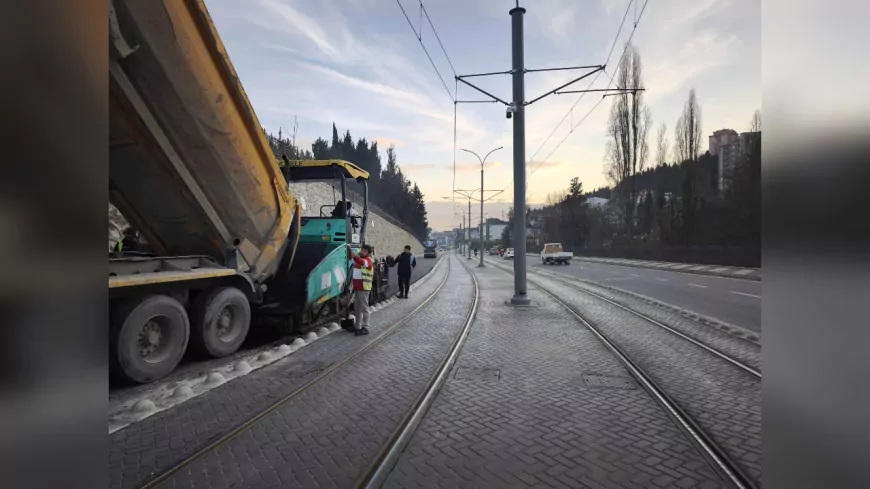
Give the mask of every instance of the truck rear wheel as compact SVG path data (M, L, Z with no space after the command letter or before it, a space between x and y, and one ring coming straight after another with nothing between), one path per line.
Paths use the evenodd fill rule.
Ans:
M191 343L197 352L216 358L224 357L235 353L244 341L250 329L251 317L250 303L244 293L235 287L220 287L199 296L192 306L191 313Z
M111 330L113 343L110 345L112 368L116 376L120 376L138 383L148 383L164 377L173 371L183 356L189 340L190 326L188 315L181 303L171 297L163 295L151 295L129 300L113 309Z

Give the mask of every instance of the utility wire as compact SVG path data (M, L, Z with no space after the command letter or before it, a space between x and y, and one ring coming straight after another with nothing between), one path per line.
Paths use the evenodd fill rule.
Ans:
M535 157L551 138L568 117L572 115L574 109L585 96L585 92L583 92L568 110L560 121L546 138L527 161L534 161ZM629 0L618 30L611 45L604 66L608 64L617 43L634 0ZM534 174L553 152L552 150L546 158L541 159L529 175L530 176ZM601 72L600 70L590 82L586 89L590 89L600 76ZM579 127L589 114L585 115L578 124L573 128ZM634 23L634 29L636 29L639 18ZM557 149L562 144L567 137L556 146ZM600 100L595 107L597 107L601 102ZM613 77L610 78L612 83ZM568 133L573 132L573 129ZM646 4L645 2L644 9ZM634 31L633 29L632 36Z
M586 94L582 93L574 103L540 146L535 151L529 161L533 161L535 157L551 138L573 111ZM610 57L611 57L625 23L626 19L634 0L630 0L625 11L620 25L612 44L604 64L606 66L609 62ZM587 87L587 91L596 82L601 72L598 72ZM537 170L541 163L539 163L533 171L532 174Z
M420 0L420 4L421 10L424 14L429 24L432 29L437 41L443 52L454 75L454 78L457 74L447 53L429 16L427 11L423 5L422 0ZM454 99L458 98L454 91Z
M641 18L644 12L649 0L646 0L637 19L634 23L634 25L621 56L607 86L606 90L609 90L618 71L620 66L624 60L629 46ZM546 161L568 138L588 117L603 101L605 97L603 96L584 116L552 150L548 154L541 162ZM535 173L533 169L532 174Z
M451 101L455 103L455 98L450 92L440 72L431 57L422 40L420 35L415 28L409 18L405 10L401 4L400 0L396 0L414 34L425 53L443 86L450 97Z
M453 65L442 43L435 27L422 1L418 0L420 8L421 19L420 20L420 31L418 32L414 27L400 1L396 0L414 34L427 56L432 66L442 83L450 98L454 105L453 156L453 188L455 191L456 159L457 129L457 114L458 84L457 74ZM454 75L456 85L453 94L450 94L449 89L422 41L422 17L424 14L446 59Z

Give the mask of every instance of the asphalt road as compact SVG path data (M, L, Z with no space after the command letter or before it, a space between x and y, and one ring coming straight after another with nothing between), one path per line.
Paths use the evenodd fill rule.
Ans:
M540 268L551 270L644 295L676 306L756 332L761 332L761 296L762 282L737 279L596 263L572 261L570 265L543 265L538 257L528 256L527 261L530 271Z

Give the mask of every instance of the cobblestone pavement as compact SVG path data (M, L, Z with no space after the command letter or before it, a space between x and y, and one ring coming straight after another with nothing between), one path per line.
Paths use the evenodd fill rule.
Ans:
M364 472L428 382L458 334L471 308L473 285L470 275L451 258L452 263L450 274L443 289L407 323L342 368L293 397L289 402L242 433L178 472L160 487L316 487L320 488L351 487ZM282 373L272 371L273 378Z
M574 286L587 290L634 310L660 322L757 370L761 371L761 346L733 336L719 329L714 328L670 310L665 309L628 295L619 293L602 286L587 282L578 281L556 275L552 272L536 272L535 276L554 277L558 279L552 283L561 290L572 286L558 282L564 279Z
M651 397L631 381L628 373L603 345L562 307L532 286L529 292L534 305L528 308L509 307L503 302L512 295L513 277L490 266L482 270L473 268L481 287L481 306L456 366L386 481L384 487L583 487L588 488L725 487L717 474Z
M372 315L371 336L357 337L340 331L320 339L285 358L273 364L109 435L109 468L111 489L137 487L236 427L308 382L320 371L348 357L375 339L386 327L400 320L421 303L438 287L448 270L447 262L443 261L427 279L421 281L411 293L409 300L402 300ZM454 269L461 276L464 272L454 264Z
M725 361L650 323L627 312L552 279L535 276L533 280L576 309L585 318L597 326L686 411L700 426L743 470L757 485L761 485L762 432L761 421L761 380Z

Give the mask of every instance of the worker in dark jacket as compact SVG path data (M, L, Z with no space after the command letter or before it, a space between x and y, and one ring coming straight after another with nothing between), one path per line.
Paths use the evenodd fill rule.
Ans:
M117 253L132 252L138 251L138 235L135 229L131 227L127 227L123 233L123 239L117 243L114 250Z
M403 252L399 255L393 263L392 266L398 265L398 271L399 293L398 298L403 298L407 299L409 290L411 274L416 265L416 259L411 253L411 247L406 245Z

